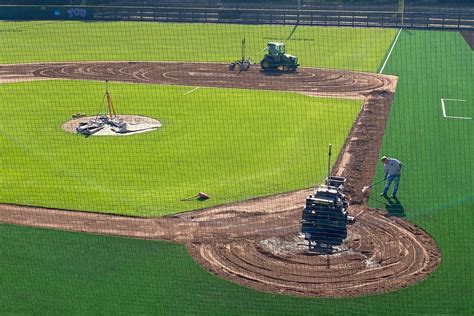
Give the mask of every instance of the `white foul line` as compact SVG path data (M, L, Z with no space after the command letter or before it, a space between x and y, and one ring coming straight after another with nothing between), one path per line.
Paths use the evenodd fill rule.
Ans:
M445 102L446 101L453 101L460 102L464 102L467 100L455 99L441 98L441 108L442 106L443 117L447 118L458 119L465 119L469 120L473 118L469 117L465 117L451 116L446 115Z
M189 94L199 89L201 87L197 87L193 89L183 94L185 95Z
M400 28L395 39L387 56L379 72L380 73L382 73L390 57L393 50L400 35L403 28Z

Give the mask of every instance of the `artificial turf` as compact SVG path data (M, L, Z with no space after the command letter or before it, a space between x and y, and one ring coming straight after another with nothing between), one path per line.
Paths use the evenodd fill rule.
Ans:
M159 119L164 125L154 132L124 137L84 137L62 131L61 126L75 112L98 113L104 91L103 83L78 81L43 81L0 85L1 112L0 123L1 136L0 149L4 152L0 165L4 171L0 180L0 202L104 212L137 216L158 216L312 186L323 181L327 163L326 154L328 143L332 144L335 153L339 152L361 105L362 101L307 97L299 94L231 89L203 88L188 94L192 87L167 87L156 85L112 84L111 89L117 113L143 115ZM181 201L203 190L212 197L206 201Z
M472 269L474 260L474 192L473 188L474 176L474 110L474 53L458 32L444 32L403 30L385 71L399 75L397 90L384 138L381 154L399 158L403 163L398 203L393 199L384 199L377 195L383 188L377 187L369 202L372 206L385 209L393 215L403 217L427 230L434 238L442 253L441 265L429 280L417 286L420 290L414 293L412 299L420 303L417 311L432 314L472 314L474 310L474 274ZM457 99L466 101L446 101L445 106L446 116L472 117L472 120L444 117L441 99ZM376 178L383 178L381 162L377 170Z
M114 315L146 314L161 315L293 315L304 313L318 314L373 315L389 314L396 315L421 314L466 314L469 298L469 284L464 282L465 295L456 298L444 287L444 283L435 277L428 282L389 294L356 298L334 299L302 298L258 292L229 282L206 271L192 260L183 245L159 241L149 241L4 225L0 225L0 241L2 242L0 268L2 279L0 283L0 313L4 315L16 314L81 315L99 314ZM430 294L437 293L435 297Z
M264 54L263 50L269 41L284 41L287 45L287 52L298 56L301 65L307 67L325 67L366 71L377 71L396 31L392 29L362 28L311 27L299 26L293 33L293 26L243 25L179 23L133 22L82 22L48 21L10 22L0 22L0 45L2 49L0 56L0 64L48 61L96 61L105 60L218 62L228 63L241 58L241 38L246 38L247 47L246 56L251 57L254 62L259 62Z

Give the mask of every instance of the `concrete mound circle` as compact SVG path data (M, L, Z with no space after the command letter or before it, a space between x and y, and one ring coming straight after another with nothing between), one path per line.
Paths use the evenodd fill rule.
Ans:
M121 119L127 122L127 132L115 132L112 127L107 125L101 130L93 134L93 136L125 136L154 131L161 126L161 122L156 119L148 117L136 115L117 115L116 117ZM81 123L89 121L97 116L84 116L86 117L74 118L66 122L62 125L62 129L70 133L77 133L76 129Z

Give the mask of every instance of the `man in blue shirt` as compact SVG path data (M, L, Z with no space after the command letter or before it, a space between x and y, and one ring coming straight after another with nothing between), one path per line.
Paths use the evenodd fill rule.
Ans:
M383 192L379 195L386 196L388 192L390 186L393 181L394 185L393 191L391 197L396 198L398 190L401 173L402 164L399 160L385 156L381 157L381 161L384 165L384 179L386 182Z

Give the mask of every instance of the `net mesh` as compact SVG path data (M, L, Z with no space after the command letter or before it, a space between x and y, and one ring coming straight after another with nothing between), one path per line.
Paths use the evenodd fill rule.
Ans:
M0 1L0 255L1 314L295 314L309 311L319 314L473 314L473 244L474 116L474 7L468 2L378 1L377 5L362 1L301 1L290 2L168 1L112 2L108 1L28 2Z

